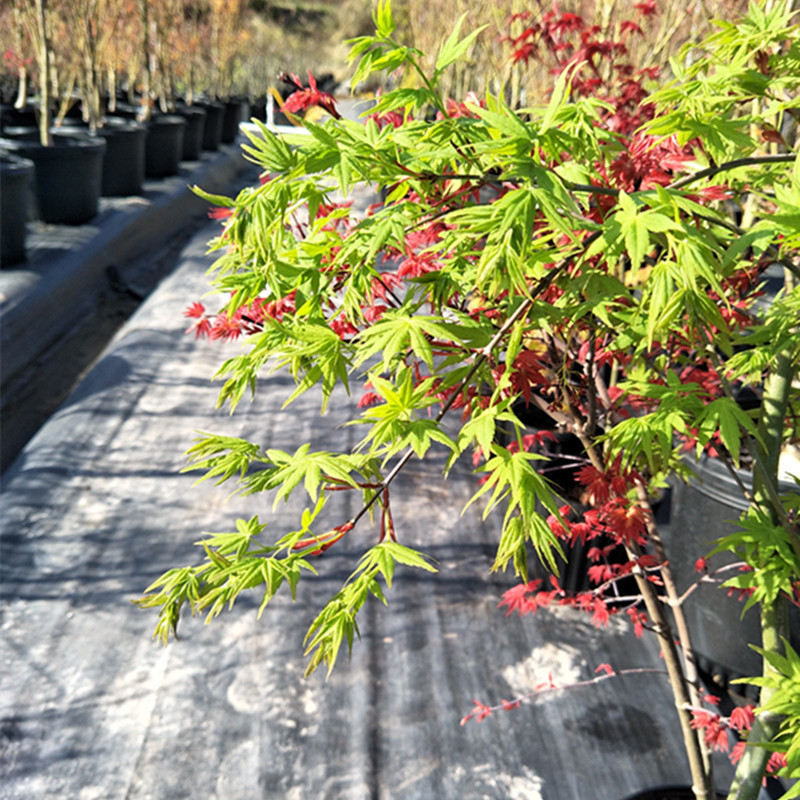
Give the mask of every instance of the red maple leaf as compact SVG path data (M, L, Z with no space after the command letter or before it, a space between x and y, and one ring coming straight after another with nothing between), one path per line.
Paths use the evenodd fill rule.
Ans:
M647 17L655 15L657 11L655 0L643 0L643 1L635 4L633 8L640 12L643 16Z
M731 727L737 730L751 730L755 716L752 704L747 706L734 708L730 715L730 723Z
M281 110L285 112L294 113L305 110L314 106L319 106L329 113L334 119L342 119L335 106L335 99L330 93L320 91L313 75L309 69L308 76L308 87L304 87L298 76L294 74L280 76L281 80L292 83L298 88L283 104Z
M508 606L508 609L505 616L508 617L516 610L521 617L536 610L536 602L528 595L538 590L542 582L541 579L536 579L524 584L519 584L515 586L503 593L503 599L498 605L498 607Z
M645 540L647 516L646 511L637 504L630 502L624 498L614 498L606 503L602 510L603 519L613 533L626 543L633 543L644 544Z

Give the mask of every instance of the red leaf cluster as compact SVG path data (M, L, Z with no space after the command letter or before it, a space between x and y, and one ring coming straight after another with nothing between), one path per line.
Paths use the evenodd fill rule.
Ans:
M609 31L604 31L599 25L590 25L580 16L572 12L562 12L555 3L553 9L542 14L538 21L531 21L533 16L529 11L511 16L510 25L521 22L526 25L518 34L505 37L511 45L511 58L513 63L526 63L537 61L541 66L550 65L551 73L558 74L575 65L583 65L572 77L571 90L576 97L595 97L611 105L611 110L605 112L605 124L608 129L628 134L653 115L653 109L641 103L648 96L643 81L657 78L657 67L637 71L628 60L627 36L644 36L643 28L628 19L620 24L620 39L614 39ZM645 19L656 13L655 3L647 1L635 5Z
M317 83L310 69L308 75L308 85L304 86L297 74L284 74L279 77L285 82L294 84L298 90L291 94L283 104L281 110L290 113L295 113L306 110L315 106L321 107L336 119L340 120L341 116L335 106L335 99L330 93L321 91L317 88Z

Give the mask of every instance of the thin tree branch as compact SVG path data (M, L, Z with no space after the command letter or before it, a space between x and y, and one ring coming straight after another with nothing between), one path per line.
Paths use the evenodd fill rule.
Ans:
M518 319L524 316L534 303L535 297L545 291L573 260L575 255L566 256L539 281L534 293L525 298L499 329L488 344L478 352L470 368L434 418L434 422L439 423L451 408L459 395L468 385L478 370L487 360L491 353ZM390 485L414 454L413 449L409 447L382 482L378 490L367 500L359 511L349 521L354 525L364 516L377 500L381 492ZM584 248L589 246L600 236L600 231L595 231L587 237L583 244Z
M697 180L741 167L773 163L785 163L795 161L798 154L790 153L785 154L753 156L732 160L697 172L673 182L665 188L669 189L679 189Z

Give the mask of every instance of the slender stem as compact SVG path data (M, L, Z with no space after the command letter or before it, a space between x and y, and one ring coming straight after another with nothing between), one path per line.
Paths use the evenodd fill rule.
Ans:
M696 800L713 800L713 790L710 773L706 766L706 759L698 731L692 728L692 717L689 710L693 705L672 630L652 583L645 576L638 565L633 569L633 574L644 600L646 608L660 641L662 652L668 675L692 778L692 787ZM633 544L626 547L630 559L637 562L641 555L637 546Z
M585 427L588 437L594 436L596 430L598 410L597 403L597 384L595 378L597 370L595 362L596 348L596 339L593 332L590 339L590 348L588 357L584 366L584 372L587 382L587 422Z
M699 677L689 627L683 609L683 599L680 595L672 573L664 544L654 518L644 485L637 481L636 488L639 505L648 512L645 517L649 540L652 544L660 563L660 573L666 593L667 601L672 613L683 659L683 673L692 705L700 706ZM699 738L699 745L709 786L713 786L712 763L709 750L704 741Z
M560 691L567 691L596 685L612 679L640 675L669 675L665 669L659 668L642 667L617 670L602 673L590 679L576 681L566 684L549 683L530 692L495 706L483 706L481 710L491 712L515 708L520 704L528 702L550 693ZM462 721L462 725L475 714L474 712Z
M695 677L691 656L687 663L691 665L687 675L682 665L671 626L653 586L638 563L642 553L634 542L625 545L628 558L636 564L633 574L655 631L659 638L682 734L693 783L693 789L696 800L712 800L713 786L709 754L698 733L692 726L692 718L688 709L699 704L696 693L690 688L693 684L688 679L689 674ZM575 431L593 465L598 469L603 470L603 464L594 446L581 427ZM691 651L687 625L678 605L673 610L679 634L686 637L685 653ZM674 582L671 582L671 599L678 597ZM667 576L672 580L667 569Z
M765 381L759 425L761 445L757 446L761 469L754 471L753 505L766 511L775 525L781 523L778 511L772 501L772 495L777 493L779 455L783 440L785 418L793 378L794 348L787 344L779 353ZM739 763L729 795L729 800L756 800L769 756L769 751L762 747L747 747ZM762 646L766 652L784 654L783 640L788 636L788 616L785 598L778 596L773 603L762 603L761 610ZM758 713L749 737L749 741L767 743L774 739L781 721L776 715L762 711ZM766 685L761 692L761 704L767 703L776 690ZM763 676L770 677L777 675L775 670L765 658L763 664Z
M732 160L697 172L669 184L666 188L671 189L681 188L697 180L744 166L751 166L763 164L794 162L798 155L794 153L783 154L758 156L753 156Z
M140 118L144 121L149 121L151 117L150 98L152 76L150 26L149 8L148 5L149 0L140 0L140 9L142 28L143 71L142 88L142 100L143 104L140 110Z
M665 188L673 190L682 188L698 180L745 166L755 166L763 164L793 162L798 158L796 153L781 154L758 156L752 156L733 160L698 171L670 183ZM576 183L560 178L566 189L573 191L614 196L619 196L620 190L615 188ZM445 174L427 173L418 177L430 180L440 180L447 179L477 181L485 182L497 179L497 176L484 174ZM512 176L508 176L502 179L514 183L523 180Z
M718 584L722 581L714 577L724 572L728 572L741 569L745 564L741 561L737 561L717 568L694 582L677 598L677 602L682 605L691 594L698 589L699 586L705 583L711 583Z

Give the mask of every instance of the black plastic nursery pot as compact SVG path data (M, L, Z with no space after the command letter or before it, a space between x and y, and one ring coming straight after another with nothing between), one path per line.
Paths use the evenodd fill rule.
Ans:
M686 786L679 785L675 786L667 786L650 789L638 792L625 798L625 800L694 800L694 794L690 786ZM717 791L717 796L718 800L722 800L726 795Z
M202 145L203 150L214 151L218 150L222 137L225 107L222 103L211 101L205 101L198 104L206 110L206 115Z
M267 116L267 109L266 111L267 103L265 97L259 97L249 104L249 112L248 116L259 120L265 123Z
M34 193L38 217L45 223L54 224L81 225L89 221L97 214L101 189L103 161L107 143L99 137L55 135L53 145L46 147L37 142L23 139L5 139L2 146L16 155L32 160L35 166Z
M6 128L17 126L23 126L36 127L38 123L37 109L33 106L28 105L21 108L17 108L9 105L0 106L0 131L5 135Z
M133 104L126 101L118 100L114 107L113 111L109 111L116 117L121 117L132 120L136 120L139 118L141 109L138 105Z
M701 577L695 570L696 559L709 554L718 539L734 532L736 522L748 505L740 488L721 461L704 455L698 465L692 465L697 477L686 484L681 482L673 485L669 532L666 544L678 590L681 594ZM693 647L700 659L700 667L724 682L732 678L761 675L761 657L747 645L761 645L758 609L753 607L742 616L743 602L715 584L705 583L697 587L687 599L684 609L692 636ZM793 606L789 606L790 637L795 648L800 644L800 612ZM733 554L722 553L713 557L710 566L714 569L735 561ZM752 473L739 469L738 477L748 489L752 486ZM791 483L782 481L779 487L781 493L798 490ZM721 580L735 576L735 570L720 575Z
M111 117L106 119L102 128L96 133L106 141L107 148L104 160L101 192L103 196L121 197L141 194L145 173L145 164L147 129L144 125L121 117Z
M229 144L234 142L239 132L240 123L245 120L248 104L247 100L243 98L232 98L229 100L225 101L221 137L221 142Z
M24 261L26 256L26 241L29 191L34 177L34 164L31 160L9 154L0 154L0 219L0 267L9 267Z
M106 141L106 150L103 161L101 188L101 195L107 197L122 197L140 194L143 187L145 163L145 147L147 130L145 126L130 119L114 116L105 119L94 135ZM56 129L57 135L78 136L88 136L89 132L87 126L73 122Z
M147 135L145 145L145 176L152 178L162 178L178 173L183 150L183 139L186 122L183 117L176 115L156 115L147 124Z
M174 113L184 118L186 123L184 131L182 160L191 161L200 159L201 157L207 112L203 107L193 106L179 106Z

